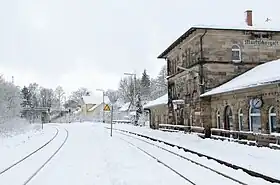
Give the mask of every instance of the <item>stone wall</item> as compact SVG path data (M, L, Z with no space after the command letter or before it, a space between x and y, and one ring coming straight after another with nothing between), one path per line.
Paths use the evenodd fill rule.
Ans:
M212 61L219 62L232 63L232 46L236 44L240 47L241 51L241 55L242 61L241 63L253 63L257 64L263 62L274 60L280 58L280 33L272 33L271 38L264 38L260 39L265 42L259 42L261 43L252 44L251 40L259 39L255 36L251 36L253 35L247 31L222 30L208 30L206 34L203 39L203 44L204 56L206 57L206 61ZM266 32L254 32L257 34L266 34ZM270 41L266 44L265 41ZM272 42L277 41L279 42Z
M168 110L167 105L158 105L158 106L151 108L151 115L152 113L151 117L150 124L154 126L155 128L159 128L159 124L167 124L167 119L168 115L167 117Z
M252 98L256 97L260 97L263 101L263 105L260 110L261 110L261 121L262 133L269 133L268 121L269 123L269 110L271 106L275 107L276 111L277 121L279 125L280 121L279 101L280 93L280 88L277 87L277 85L268 85L255 88L246 89L242 91L238 91L231 93L227 93L220 95L213 96L211 99L211 120L204 123L214 128L217 128L217 111L221 112L220 113L220 118L222 127L223 129L225 114L225 110L226 106L230 106L232 111L233 117L234 130L239 130L239 120L238 113L241 108L243 112L243 122L244 122L242 130L246 131L250 131L249 122L249 115L250 105L249 103Z

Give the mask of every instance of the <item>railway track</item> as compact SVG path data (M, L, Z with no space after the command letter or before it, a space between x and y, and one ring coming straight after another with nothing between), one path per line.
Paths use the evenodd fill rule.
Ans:
M143 143L150 145L170 154L172 154L173 158L176 157L179 165L188 166L189 169L192 166L194 167L196 164L196 169L200 169L205 169L208 170L208 174L210 171L212 178L215 176L213 181L211 182L215 181L218 184L217 179L223 178L223 180L227 179L226 184L229 184L229 182L233 182L231 183L234 184L248 185L248 184L226 174L218 171L201 163L195 161L190 158L184 156L174 152L170 150L140 138L119 132L118 133L120 134L133 139L133 140L137 140L142 142ZM158 162L166 167L178 175L190 184L195 185L202 184L191 179L195 179L182 170L178 170L174 169L177 167L172 167L175 163L173 161L174 159L171 160L167 158L168 159L163 160L159 159L162 158L156 154L151 154L154 153L148 150L150 149L143 149L143 145L142 147L132 142L120 137L120 139L135 147L154 159ZM168 163L173 164L173 165L169 165ZM204 174L207 172L204 170ZM191 165L191 163L194 164L194 165ZM178 172L181 171L183 172Z
M51 160L60 150L64 145L68 139L69 134L67 129L64 128L65 133L60 136L61 131L60 130L56 128L57 129L57 133L46 143L39 148L35 150L28 155L6 168L5 170L1 171L0 178L0 184L11 184L10 180L11 181L16 181L17 183L15 184L20 184L25 185L29 184L38 174ZM52 143L56 146L54 151L48 151L51 149L49 149L45 151L42 149L47 149L47 146L51 147L50 143ZM62 137L59 143L54 143L52 142L57 140L55 138L60 137L58 136ZM21 176L18 180L17 177L20 173L21 175L24 173L28 174L26 175ZM50 153L50 155L45 155L46 153ZM14 184L16 183L11 183Z
M185 151L186 152L193 154L194 154L200 157L204 157L210 160L213 160L221 164L231 168L235 170L241 170L249 175L253 177L260 178L266 181L273 183L280 183L280 180L269 176L265 175L259 173L230 163L219 159L214 158L210 156L205 155L192 150L190 150L184 147L174 144L158 139L153 138L145 135L132 132L126 130L118 129L113 129L115 130L123 133L127 133L131 135L135 135L140 137L145 138L149 140L155 141L163 143L168 146L175 147L176 147ZM111 128L105 127L106 129L110 129Z
M27 155L14 163L11 165L0 171L0 175L1 175L14 167L25 160L30 157L36 153L41 150L54 140L57 136L59 131L57 130L59 129L55 128L56 130L56 132L52 138L38 148Z

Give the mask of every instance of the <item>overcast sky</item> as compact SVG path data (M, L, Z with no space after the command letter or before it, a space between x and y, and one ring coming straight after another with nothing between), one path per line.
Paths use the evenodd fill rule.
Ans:
M236 0L232 1L216 0L141 0L0 0L0 71L9 81L14 75L16 84L22 86L31 82L36 82L43 86L53 88L61 84L68 92L83 86L93 90L97 88L117 89L119 80L123 77L123 73L136 71L139 76L145 67L151 76L156 76L165 61L156 58L159 54L192 25L202 24L229 25L238 25L244 23L244 10L253 9L253 24L264 24L267 17L272 19L270 27L280 27L279 0Z

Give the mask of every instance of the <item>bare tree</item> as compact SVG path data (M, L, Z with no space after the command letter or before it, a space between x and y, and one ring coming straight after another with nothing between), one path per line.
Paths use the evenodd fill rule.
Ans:
M63 99L63 98L65 95L65 93L62 87L63 86L60 86L56 87L56 88L54 92L55 96L55 97L57 100L58 106L57 104L58 108L61 108L62 103Z
M151 80L151 99L155 99L160 97L167 93L167 75L167 69L165 64L161 69L157 77L156 78Z
M28 89L31 94L31 103L33 107L37 107L39 106L40 92L39 85L36 83L30 83L28 87Z
M111 103L112 101L112 103L117 101L119 97L119 92L117 91L111 90L107 90L106 94L105 92L106 96L108 96L108 97L110 101Z
M72 100L76 102L80 105L82 102L81 103L82 96L85 96L90 95L91 92L86 88L82 87L83 88L79 88L78 90L72 92L69 98L69 100Z
M133 82L132 80L128 78L123 78L125 79L121 79L119 86L119 91L118 89L120 97L126 102L133 102L133 100L134 92L133 94L134 88Z
M40 90L41 106L44 107L51 107L54 102L54 94L52 89L49 89L41 87Z

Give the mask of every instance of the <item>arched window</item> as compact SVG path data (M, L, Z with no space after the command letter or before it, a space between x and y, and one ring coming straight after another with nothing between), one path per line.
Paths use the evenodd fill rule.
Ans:
M269 129L270 133L276 132L276 112L274 107L270 107L269 112Z
M260 109L252 108L252 106L249 110L249 121L250 131L257 132L261 132L261 118Z
M244 125L243 116L243 112L241 108L240 108L238 112L238 118L239 126L239 130L243 130L243 123Z
M221 128L221 121L220 117L220 113L219 109L216 113L216 122L217 128Z
M234 63L238 63L241 62L241 51L240 46L235 44L235 45L232 46L232 60Z
M224 129L227 130L234 130L233 119L231 107L228 105L225 107L224 116Z

